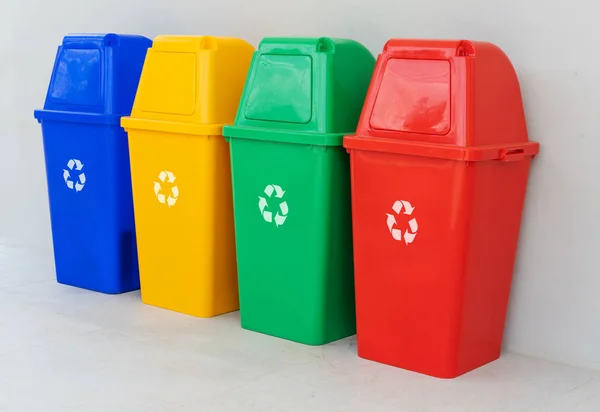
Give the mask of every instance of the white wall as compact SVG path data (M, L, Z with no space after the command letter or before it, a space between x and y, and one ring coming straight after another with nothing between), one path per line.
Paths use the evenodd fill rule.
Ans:
M40 130L32 115L33 109L42 106L56 48L66 32L131 32L153 37L158 34L203 34L239 36L256 45L263 36L290 35L350 37L361 41L376 54L389 37L464 38L494 42L506 51L516 67L522 86L531 140L541 141L543 151L533 164L528 194L505 342L508 349L568 363L600 369L600 221L598 210L600 199L600 56L598 52L600 3L582 0L564 2L540 0L369 0L304 0L295 2L282 0L51 0L3 0L0 6L0 178L0 239L50 247L49 221Z

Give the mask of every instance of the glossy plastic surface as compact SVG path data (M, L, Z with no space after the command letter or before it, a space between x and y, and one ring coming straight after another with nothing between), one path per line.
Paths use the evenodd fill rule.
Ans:
M351 156L358 352L361 357L444 378L455 377L497 358L500 352L530 161L538 151L539 145L528 140L518 80L507 56L493 44L466 41L390 40L380 55L356 134L344 139Z
M320 345L355 333L354 293L353 288L349 174L348 155L341 146L343 135L355 129L375 62L374 57L361 45L351 40L282 38L263 40L255 54L234 126L223 128L231 147L235 219L242 326L248 329L307 344Z
M374 66L374 58L366 48L353 40L321 38L266 38L261 43L259 49L255 54L234 126L225 127L226 135L249 139L329 146L341 146L344 135L354 130L364 101L364 97Z
M382 78L378 96L375 102L369 123L373 129L382 130L445 135L450 131L450 62L441 60L389 59Z
M42 127L57 280L61 283L106 293L120 293L138 289L139 283L127 137L119 125L119 118L130 113L145 55L152 41L140 36L109 34L80 35L66 36L58 49L43 111L36 110L35 115Z
M134 199L140 268L142 300L148 304L200 317L210 317L239 309L231 186L231 176L228 146L221 134L223 123L233 122L254 48L241 39L213 37L159 36L148 53L131 117L121 119L129 135Z

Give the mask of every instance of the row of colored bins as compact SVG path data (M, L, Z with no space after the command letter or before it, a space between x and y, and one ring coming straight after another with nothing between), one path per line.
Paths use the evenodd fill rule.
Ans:
M358 324L358 350L360 356L440 377L454 377L499 357L529 163L539 146L528 142L518 81L508 58L492 44L461 41L391 40L377 60L358 42L323 38L264 39L256 52L247 42L231 38L160 36L151 42L136 36L67 36L59 50L44 110L35 112L43 128L58 282L110 293L137 289L138 254L143 302L204 318L240 309L243 328L309 344L322 344L354 334Z

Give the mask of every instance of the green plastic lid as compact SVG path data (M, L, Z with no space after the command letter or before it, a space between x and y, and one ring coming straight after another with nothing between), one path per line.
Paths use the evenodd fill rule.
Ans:
M375 64L375 58L364 46L354 40L322 38L264 38L254 54L234 125L224 127L223 134L228 137L315 145L342 146L343 136L355 131Z

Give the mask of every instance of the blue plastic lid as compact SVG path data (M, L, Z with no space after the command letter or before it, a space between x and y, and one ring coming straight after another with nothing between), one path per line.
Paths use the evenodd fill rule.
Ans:
M130 115L146 53L152 42L145 37L132 35L102 34L74 34L66 36L58 50L43 110L36 110L33 115L40 121L45 120L118 124L120 117Z

